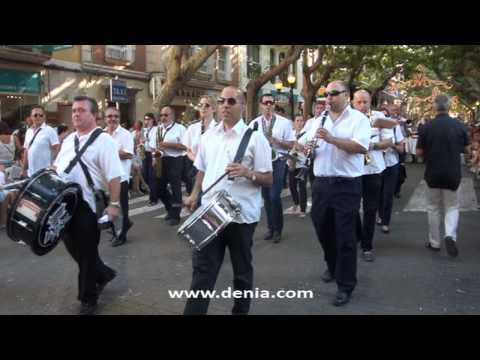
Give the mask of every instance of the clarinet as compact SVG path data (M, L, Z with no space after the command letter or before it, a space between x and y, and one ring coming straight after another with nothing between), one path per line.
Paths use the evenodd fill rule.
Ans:
M295 178L299 180L304 181L306 180L306 176L310 167L314 164L313 163L315 156L315 148L317 147L318 141L318 136L314 141L313 145L307 150L306 156L305 167L301 168L298 174ZM327 117L329 112L328 110L325 110L324 114L321 121L321 128L323 128Z

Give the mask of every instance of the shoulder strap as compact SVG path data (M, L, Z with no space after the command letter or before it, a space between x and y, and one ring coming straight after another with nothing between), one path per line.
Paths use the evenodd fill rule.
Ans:
M43 129L41 128L39 128L35 133L32 139L29 144L28 148L30 148L32 145L39 132Z
M235 164L236 163L240 163L245 155L246 149L252 134L254 130L250 128L249 127L243 136L234 159Z
M91 135L79 152L71 162L64 172L67 174L70 173L73 168L76 164L81 158L81 157L85 152L90 145L100 136L100 134L104 132L102 129L98 128ZM87 177L87 182L88 180L88 175Z

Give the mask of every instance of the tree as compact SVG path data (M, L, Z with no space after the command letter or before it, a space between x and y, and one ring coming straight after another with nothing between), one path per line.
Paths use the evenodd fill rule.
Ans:
M160 109L164 106L169 105L175 96L177 90L184 86L192 77L195 73L208 59L221 45L209 45L205 46L196 52L192 52L192 49L190 45L171 45L167 51L168 51L166 58L166 78L160 89L158 97L154 101L154 107Z
M258 100L257 98L258 92L266 83L282 73L283 72L300 57L302 51L304 50L305 46L294 45L290 45L286 54L286 57L277 65L267 69L266 71L262 72L248 82L246 87L247 93L247 110L246 119L251 120L257 113L257 106Z

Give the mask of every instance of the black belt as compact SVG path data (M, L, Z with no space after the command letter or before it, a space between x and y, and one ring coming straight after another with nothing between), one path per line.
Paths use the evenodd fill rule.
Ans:
M327 182L330 184L333 183L347 182L351 182L355 181L361 177L315 177L315 179L320 181Z

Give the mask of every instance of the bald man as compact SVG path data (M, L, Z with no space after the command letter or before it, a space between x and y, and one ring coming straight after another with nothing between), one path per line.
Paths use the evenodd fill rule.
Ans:
M352 103L353 107L368 117L370 121L371 133L368 153L364 156L366 160L363 172L362 181L363 215L363 222L360 218L360 214L358 214L357 221L357 232L362 250L362 257L365 261L370 262L374 261L373 246L373 241L375 226L376 213L379 206L382 181L381 175L386 167L383 155L383 150L388 148L393 145L393 131L390 129L380 129L373 127L376 119L385 117L383 113L371 110L371 95L365 90L358 90L354 95Z

